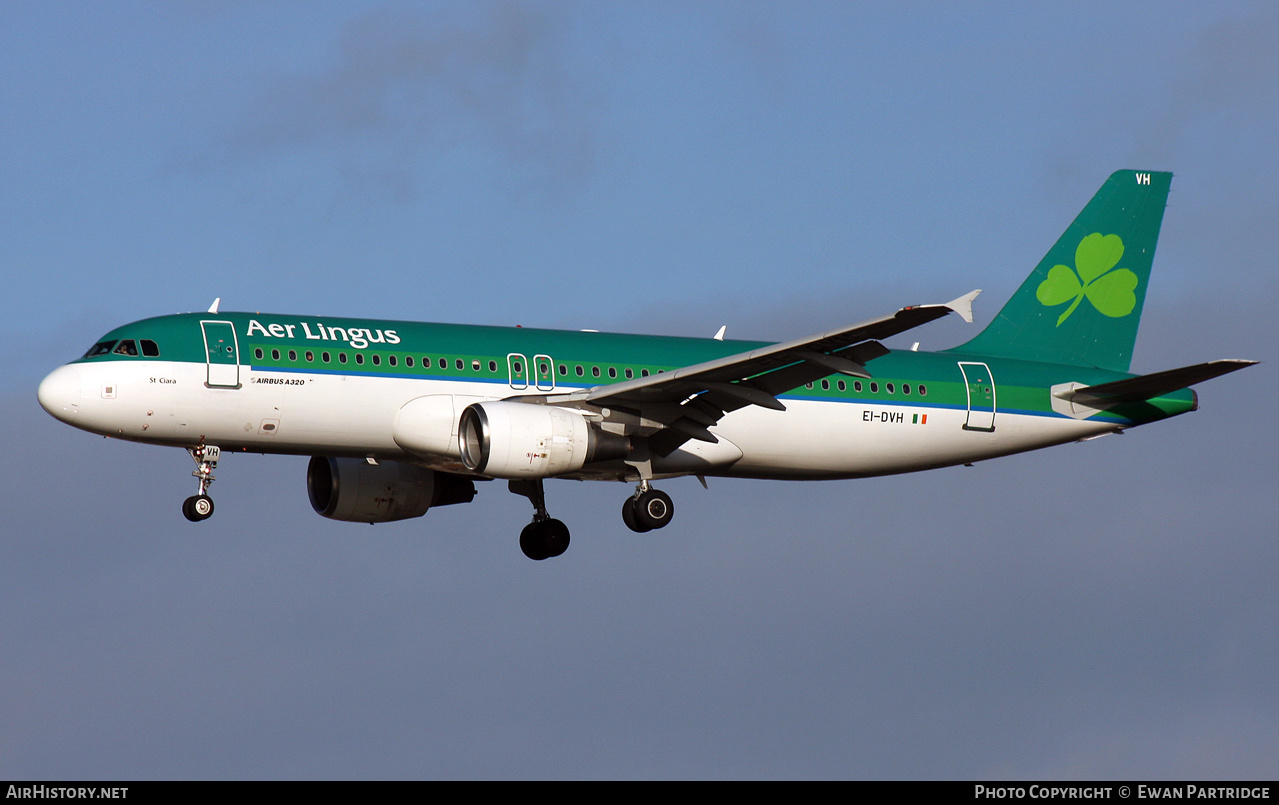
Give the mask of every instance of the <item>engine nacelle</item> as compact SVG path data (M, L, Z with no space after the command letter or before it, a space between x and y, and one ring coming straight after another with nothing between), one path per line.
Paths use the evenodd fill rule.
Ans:
M307 490L312 507L318 514L331 519L368 523L389 522L423 516L431 506L470 502L476 494L474 483L468 478L393 461L385 461L373 466L363 459L315 456L310 459L307 475Z
M476 396L436 394L416 398L403 405L393 421L392 434L394 441L404 450L424 456L447 456L457 459L459 446L458 425L461 412L469 405L485 398Z
M630 453L630 442L626 437L603 431L591 425L583 415L575 411L545 405L507 401L487 401L470 405L463 411L459 425L459 446L463 464L474 472L492 477L513 479L549 477L575 471L588 463L624 458Z

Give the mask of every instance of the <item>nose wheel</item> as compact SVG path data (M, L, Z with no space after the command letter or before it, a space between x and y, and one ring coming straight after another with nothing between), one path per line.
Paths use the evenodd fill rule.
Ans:
M202 521L210 517L214 510L214 503L207 493L208 486L215 480L213 473L220 457L220 448L214 445L202 445L193 448L187 450L198 467L192 474L199 480L198 493L186 499L182 505L182 512L189 521L196 522Z
M197 495L188 498L183 502L182 509L184 516L189 520L193 522L198 522L208 518L213 514L214 506L212 499L206 495Z
M669 495L659 490L649 487L647 481L642 481L633 496L625 500L622 509L622 518L627 527L638 534L665 527L673 519L673 502Z

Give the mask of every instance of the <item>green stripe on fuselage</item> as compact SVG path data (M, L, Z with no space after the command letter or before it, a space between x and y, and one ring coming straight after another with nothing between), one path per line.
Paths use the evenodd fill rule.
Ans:
M520 354L529 362L542 355L552 358L555 388L561 390L620 382L645 371L653 374L767 346L762 342L483 326L237 313L215 314L190 313L152 318L119 327L99 340L149 339L159 345L161 360L204 364L206 357L200 321L229 321L235 325L241 364L260 370L485 382L509 389L508 354ZM987 363L994 381L997 412L1055 416L1048 389L1068 381L1089 385L1125 378L1132 375L1088 367L1056 365L971 354L893 351L867 364L874 379L860 380L838 375L801 387L780 395L785 398L895 406L967 408L967 388L958 361ZM1193 409L1194 392L1183 390L1146 403L1123 405L1093 418L1137 425ZM80 362L152 360L144 357L107 354ZM529 391L537 388L536 375L525 367ZM321 361L327 351L331 361Z

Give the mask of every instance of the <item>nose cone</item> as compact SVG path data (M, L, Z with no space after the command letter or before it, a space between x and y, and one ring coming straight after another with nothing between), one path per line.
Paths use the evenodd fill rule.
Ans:
M79 371L73 366L67 365L54 370L42 381L38 389L38 398L41 405L49 414L64 422L72 423L76 417L81 396L81 380Z

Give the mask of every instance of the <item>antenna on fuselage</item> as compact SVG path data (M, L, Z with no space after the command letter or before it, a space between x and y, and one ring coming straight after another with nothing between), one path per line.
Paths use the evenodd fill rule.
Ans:
M211 314L216 314L219 312L218 309L220 302L220 296L213 301L207 312Z

